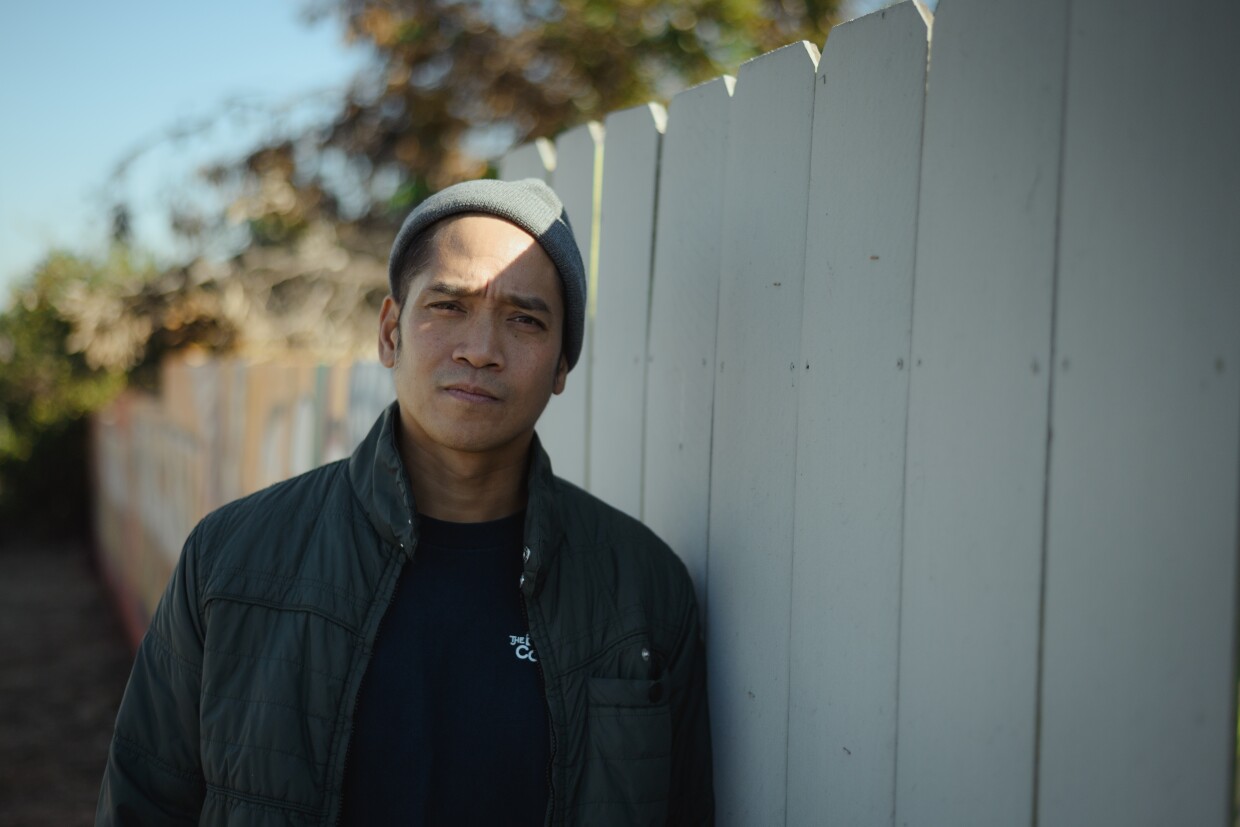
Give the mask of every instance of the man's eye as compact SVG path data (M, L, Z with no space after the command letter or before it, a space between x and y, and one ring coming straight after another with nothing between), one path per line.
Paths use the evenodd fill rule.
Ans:
M545 329L545 324L538 318L523 314L514 317L514 321L524 326L532 326L541 329Z
M428 307L433 310L456 311L460 311L461 307L457 302L447 301L435 302L429 304Z

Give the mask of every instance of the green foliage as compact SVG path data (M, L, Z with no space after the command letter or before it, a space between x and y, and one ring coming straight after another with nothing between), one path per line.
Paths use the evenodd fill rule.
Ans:
M81 354L67 350L73 327L60 308L73 291L96 289L105 283L123 284L141 275L121 253L99 263L65 253L53 253L37 267L28 282L14 289L8 306L0 315L0 521L8 531L22 529L38 533L57 533L71 526L83 529L85 416L106 404L126 384L123 372L91 368ZM79 519L66 521L65 514L77 512Z
M252 243L259 246L274 246L291 243L301 236L307 228L305 221L276 213L269 213L250 219L248 223Z

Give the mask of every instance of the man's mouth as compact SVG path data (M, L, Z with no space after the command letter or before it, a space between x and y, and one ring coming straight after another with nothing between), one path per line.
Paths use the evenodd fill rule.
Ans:
M461 401L473 403L491 403L499 401L497 397L483 387L466 384L456 384L445 387L445 391L451 396Z

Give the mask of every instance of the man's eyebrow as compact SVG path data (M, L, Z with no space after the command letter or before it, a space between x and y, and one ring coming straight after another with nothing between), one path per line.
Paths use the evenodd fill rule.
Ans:
M546 301L539 297L514 293L504 293L500 295L502 300L524 310L546 313L550 313L550 308ZM426 287L427 291L444 295L454 298L467 298L481 295L484 291L478 288L470 288L444 282L433 282Z
M542 299L536 296L526 296L518 294L507 294L505 297L507 301L521 309L538 312L549 313L550 309L547 303Z
M441 294L456 298L464 298L477 295L483 291L476 289L471 289L456 285L443 282L434 282L426 286L427 291Z

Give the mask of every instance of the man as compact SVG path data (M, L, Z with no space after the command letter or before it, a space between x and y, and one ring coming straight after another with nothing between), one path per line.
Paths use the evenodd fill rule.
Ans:
M331 464L223 507L195 527L143 642L120 710L98 808L98 824L684 824L713 822L710 742L699 622L689 577L679 560L645 527L553 475L533 428L551 394L561 392L581 350L586 290L582 260L561 203L545 184L470 181L424 201L404 222L389 259L390 294L379 313L379 354L393 375L397 398L348 461Z

